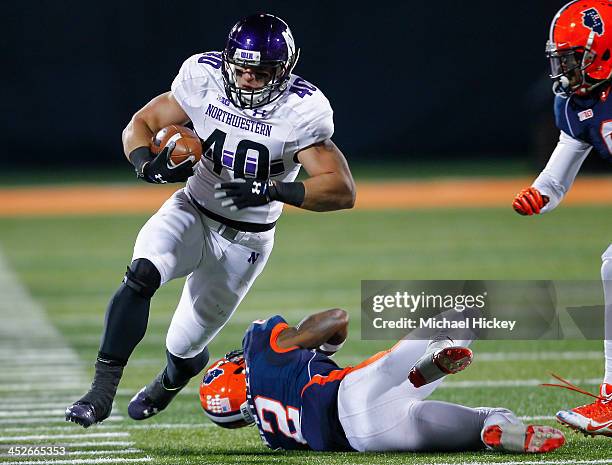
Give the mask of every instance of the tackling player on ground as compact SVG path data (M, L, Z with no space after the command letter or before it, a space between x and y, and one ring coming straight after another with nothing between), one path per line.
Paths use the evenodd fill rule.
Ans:
M377 354L355 367L340 368L328 357L341 348L347 336L348 316L344 310L334 309L309 316L295 327L290 327L280 315L253 322L245 333L242 350L231 353L211 366L202 380L200 391L201 404L209 417L218 425L233 428L255 423L265 444L274 449L308 449L324 451L460 451L490 449L521 453L548 452L564 445L564 435L552 427L524 424L509 410L502 408L470 408L445 402L425 400L443 380L445 375L455 373L466 367L471 359L471 351L466 347L471 341L452 341L447 338L437 338L431 341L403 339L389 350ZM417 364L421 373L428 373L427 384L417 388L409 378Z
M258 13L239 22L231 29L224 52L198 53L184 62L169 91L156 97L135 114L123 132L124 151L140 178L150 183L187 182L186 187L177 191L143 227L137 238L131 263L121 285L109 303L91 390L66 409L66 419L87 427L108 417L124 367L133 351L145 334L151 299L159 287L175 278L187 277L180 300L169 327L166 342L167 365L158 376L133 397L128 407L129 416L138 420L147 418L164 409L174 397L209 361L207 345L229 319L267 262L273 246L275 225L285 203L309 210L328 211L352 207L355 199L354 183L344 156L331 140L333 129L332 108L322 92L312 84L291 73L299 57L290 29L284 21L272 15ZM148 149L151 138L159 129L174 124L183 125L190 122L203 142L203 158L194 168L189 161L172 168L168 162L171 148L166 148L155 158ZM303 182L294 182L302 165L310 176Z
M584 160L593 148L603 157L612 158L612 100L610 96L612 71L612 2L597 0L580 0L569 3L560 10L553 19L546 51L551 63L553 88L556 95L554 109L556 123L561 132L559 141L546 167L530 187L522 190L514 199L513 206L520 215L532 215L548 212L557 207L570 188ZM556 416L560 422L587 434L612 436L612 245L602 255L601 275L603 283L605 302L605 375L595 402L568 410L559 411Z

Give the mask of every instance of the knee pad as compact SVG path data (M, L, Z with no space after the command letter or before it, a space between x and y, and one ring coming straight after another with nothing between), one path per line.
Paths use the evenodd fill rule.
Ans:
M143 297L148 298L152 297L161 284L161 275L153 263L147 259L140 258L133 261L127 269L123 282L130 288Z

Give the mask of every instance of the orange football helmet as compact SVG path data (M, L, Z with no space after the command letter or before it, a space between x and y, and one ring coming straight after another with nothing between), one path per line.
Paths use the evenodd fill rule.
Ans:
M551 77L554 82L553 89L555 93L585 95L612 77L612 2L605 0L577 0L569 3L559 10L553 19L550 29L550 35L546 48L546 53L551 65Z
M207 416L217 425L226 428L238 428L253 424L255 420L249 409L247 402L245 363L242 351L238 350L229 353L221 359L213 363L207 370L200 385L199 395L201 404Z

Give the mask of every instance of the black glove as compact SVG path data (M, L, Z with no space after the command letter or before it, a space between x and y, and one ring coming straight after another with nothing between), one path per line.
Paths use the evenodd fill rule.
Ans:
M247 207L252 207L266 204L275 199L273 194L274 186L273 182L269 180L262 181L251 179L247 180L239 178L234 181L216 184L215 188L218 192L215 193L215 199L228 198L220 203L224 207L228 207L233 211Z
M193 167L191 161L187 160L176 166L172 167L169 163L171 153L175 146L173 142L169 142L157 156L143 166L142 173L138 176L147 182L161 184L165 183L184 182L194 174Z

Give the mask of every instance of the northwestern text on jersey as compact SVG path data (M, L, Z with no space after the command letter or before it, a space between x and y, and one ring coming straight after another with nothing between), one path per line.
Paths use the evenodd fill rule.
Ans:
M272 129L272 125L260 122L254 121L248 119L231 113L217 107L212 104L209 104L205 114L228 125L246 130L269 137Z

